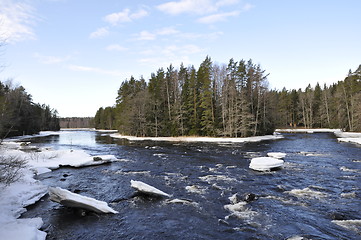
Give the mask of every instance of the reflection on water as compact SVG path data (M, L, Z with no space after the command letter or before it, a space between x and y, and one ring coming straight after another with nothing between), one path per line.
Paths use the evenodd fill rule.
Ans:
M104 215L90 214L85 217L80 217L70 210L50 201L46 197L40 202L30 208L24 217L42 217L45 223L44 228L48 233L48 239L239 239L285 239L295 237L306 239L359 239L361 232L359 221L361 208L360 200L361 148L353 144L338 143L332 134L285 134L285 139L258 143L228 144L137 142L133 143L122 140L114 140L94 132L71 132L38 140L39 145L60 148L84 149L92 154L113 154L123 161L107 165L78 169L64 168L39 176L43 182L51 186L59 186L110 203L111 207L120 213L115 215ZM250 170L248 166L252 157L265 156L269 152L282 152L286 153L284 170L263 173ZM131 179L143 181L173 195L170 200L150 199L134 196L134 191L130 186ZM253 201L245 201L245 196L256 195ZM230 199L235 193L238 197L237 201Z

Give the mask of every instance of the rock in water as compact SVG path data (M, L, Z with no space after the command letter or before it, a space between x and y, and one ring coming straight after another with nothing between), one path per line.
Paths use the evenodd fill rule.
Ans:
M91 211L98 213L118 213L118 212L111 208L110 208L106 202L100 201L93 198L88 197L77 194L61 188L59 187L53 188L55 187L49 187L49 190L50 200L61 204L68 207L85 209Z
M170 197L172 196L156 188L145 183L144 182L131 180L131 187L132 187L140 192L150 195L157 196Z

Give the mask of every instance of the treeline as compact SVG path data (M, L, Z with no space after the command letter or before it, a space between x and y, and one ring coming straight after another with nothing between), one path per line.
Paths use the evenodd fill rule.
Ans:
M221 65L212 63L211 58L207 56L197 69L193 66L186 67L182 65L177 70L171 65L165 70L161 67L156 73L152 73L148 82L142 78L138 80L132 77L121 84L114 107L100 108L97 112L94 119L96 128L113 129L118 129L121 134L141 136L178 136L185 135L242 137L269 134L273 132L275 127L275 117L270 99L273 95L268 91L267 82L267 75L261 67L250 60L241 60L237 62L231 59L228 65Z
M60 130L59 121L56 110L52 109L47 105L44 105L33 103L31 95L26 92L24 87L21 86L17 87L12 86L11 82L4 83L0 82L0 139L3 139L7 137L16 136L27 134L34 134L44 130Z
M60 128L93 128L94 126L94 124L93 117L69 117L67 118L61 118L59 119L60 123Z
M132 78L123 82L119 88L115 106L111 107L100 108L95 115L94 122L96 128L107 129L118 129L121 134L140 136L180 136L184 135L242 137L269 134L276 128L293 127L320 128L341 128L347 131L361 131L361 66L354 72L350 71L345 80L329 86L317 84L314 88L309 85L306 89L277 91L268 89L267 75L263 69L251 61L241 60L237 62L230 58L228 65L212 63L210 58L206 57L197 70L194 66L185 67L181 65L177 70L171 65L165 70L161 67L157 72L152 74L149 80Z
M344 80L329 86L325 85L321 87L318 83L313 89L310 85L304 90L293 90L289 91L285 89L279 92L272 91L271 94L274 95L274 103L276 103L276 109L277 113L276 124L279 127L284 127L287 125L294 127L301 126L308 128L340 128L346 131L356 131L361 132L361 64L355 72L349 71L348 75Z

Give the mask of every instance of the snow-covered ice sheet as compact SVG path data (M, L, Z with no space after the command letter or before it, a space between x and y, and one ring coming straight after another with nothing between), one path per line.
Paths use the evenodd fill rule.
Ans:
M132 187L140 192L141 192L152 195L168 197L170 197L172 196L158 189L143 182L139 181L131 180L131 187Z
M93 198L70 192L68 190L57 187L55 188L51 187L50 186L49 191L50 200L61 204L65 206L77 208L80 208L99 213L118 213L118 212L111 208L110 208L106 202L97 200Z

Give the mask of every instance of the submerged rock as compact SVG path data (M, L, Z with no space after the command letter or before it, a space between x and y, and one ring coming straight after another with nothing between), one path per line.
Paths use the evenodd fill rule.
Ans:
M91 211L98 213L118 213L118 212L111 208L110 208L106 202L100 201L93 198L88 197L77 194L61 188L59 187L53 188L55 187L50 187L49 190L50 200L54 202L56 202L68 207L85 209Z

